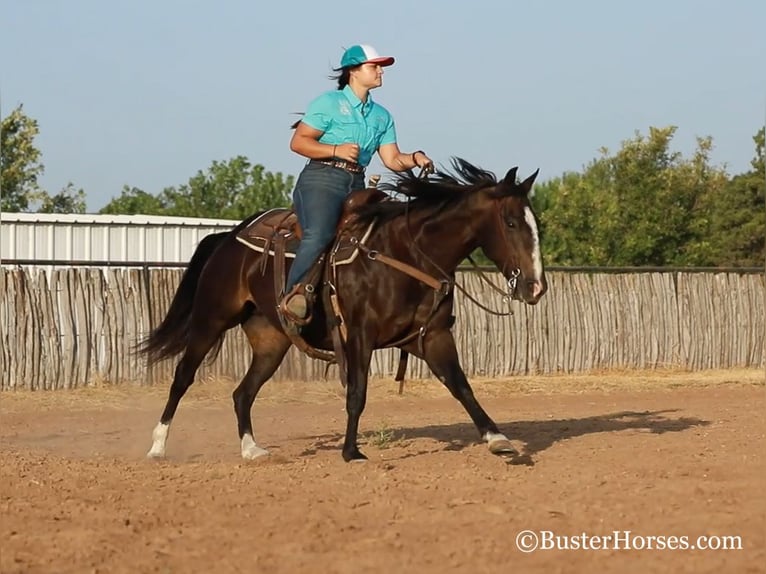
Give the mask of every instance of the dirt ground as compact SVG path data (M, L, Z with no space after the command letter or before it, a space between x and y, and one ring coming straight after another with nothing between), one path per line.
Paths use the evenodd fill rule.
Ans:
M0 570L4 573L69 572L310 572L315 573L388 572L766 572L765 422L766 390L763 371L744 370L709 373L637 372L474 381L479 400L522 452L515 458L491 456L460 406L435 382L409 382L402 397L391 380L374 381L362 423L362 449L371 459L365 463L345 464L339 454L346 412L338 383L269 383L253 409L257 441L273 453L254 463L241 460L231 399L232 383L217 381L198 382L182 402L168 441L168 458L160 462L145 460L152 429L164 404L167 388L117 387L41 393L18 392L0 394ZM739 536L742 550L669 549L681 544L673 535L696 545L698 536ZM516 544L533 544L524 531L533 531L540 544L535 552L522 552ZM611 535L621 533L594 549L594 538ZM718 538L709 542L736 546L738 541Z

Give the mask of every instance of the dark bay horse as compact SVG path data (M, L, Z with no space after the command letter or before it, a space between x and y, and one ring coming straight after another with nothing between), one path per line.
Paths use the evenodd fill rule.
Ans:
M369 367L373 349L395 346L422 359L466 410L493 454L513 453L512 445L477 401L462 369L451 330L455 273L459 264L479 247L508 280L509 296L534 306L547 290L535 217L528 196L538 172L518 184L515 167L502 179L463 160L453 160L453 172L439 171L425 179L410 172L396 175L395 182L382 187L405 198L360 206L356 214L359 224L376 222L364 257L358 257L352 264L337 268L334 287L322 282L319 291L335 288L348 331L345 342L347 427L341 456L347 461L366 459L357 446L358 425L366 400ZM269 453L255 443L250 410L262 385L274 374L292 343L279 320L273 277L274 265L235 239L236 234L251 218L232 231L210 235L198 244L165 318L141 346L151 362L180 354L166 406L153 433L153 444L147 456L162 457L165 453L169 428L181 398L192 383L199 365L228 329L241 325L252 347L252 363L233 395L243 459L252 459ZM318 297L313 320L301 334L316 349L333 349L327 300ZM400 261L440 281L440 297L434 287L382 261ZM422 336L396 344L419 332Z

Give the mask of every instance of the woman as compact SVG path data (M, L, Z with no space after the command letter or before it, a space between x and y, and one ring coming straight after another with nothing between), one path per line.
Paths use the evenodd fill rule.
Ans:
M397 145L394 121L390 113L382 106L371 99L370 91L382 85L383 68L394 63L394 57L382 57L369 45L354 45L344 52L337 74L338 89L323 94L311 102L305 114L298 123L290 143L291 150L310 159L298 177L293 196L295 210L303 231L303 237L288 275L284 297L280 303L280 308L285 316L295 324L304 324L308 313L308 306L301 281L333 239L344 201L350 191L365 188L364 171L376 151L385 167L393 171L401 171L417 168L431 169L434 163L424 152L402 153Z

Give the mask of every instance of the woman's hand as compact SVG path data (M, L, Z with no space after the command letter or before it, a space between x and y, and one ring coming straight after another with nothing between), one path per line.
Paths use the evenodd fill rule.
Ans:
M359 153L359 145L354 143L345 143L334 146L334 157L346 161L355 163L358 161Z
M412 158L416 168L418 167L425 171L432 172L434 168L433 161L422 151L418 150L412 154Z
M352 143L347 143L335 145L318 142L324 132L311 127L302 122L298 122L292 137L290 144L290 149L299 154L310 159L317 159L322 160L332 157L350 162L358 163L359 154L359 145Z

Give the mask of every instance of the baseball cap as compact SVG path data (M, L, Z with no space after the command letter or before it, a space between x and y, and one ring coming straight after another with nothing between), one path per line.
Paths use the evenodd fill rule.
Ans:
M373 47L365 44L353 45L344 51L340 64L342 68L360 65L366 63L375 63L381 66L389 66L393 64L395 60L393 57L381 57Z

